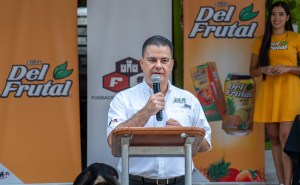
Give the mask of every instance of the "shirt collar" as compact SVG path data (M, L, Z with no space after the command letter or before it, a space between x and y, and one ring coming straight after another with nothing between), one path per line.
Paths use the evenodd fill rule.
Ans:
M143 91L150 92L150 94L154 94L153 93L152 87L151 89L145 81L144 79L142 83L143 84L141 84L143 89L145 90ZM168 89L166 94L168 94L172 91L173 87L170 81L168 79Z

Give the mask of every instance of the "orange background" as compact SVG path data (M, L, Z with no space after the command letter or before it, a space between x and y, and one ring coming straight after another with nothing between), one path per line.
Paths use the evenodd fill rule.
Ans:
M230 73L244 73L248 74L248 70L250 62L251 52L253 40L252 38L243 39L239 38L214 38L212 32L209 38L201 38L202 33L198 33L195 38L189 38L188 35L190 34L200 9L202 7L206 6L215 8L217 10L223 9L228 11L228 7L215 7L215 3L220 2L220 1L197 1L185 0L184 5L184 87L188 90L196 95L191 77L189 71L191 68L210 61L216 62L217 67L224 91L224 84L226 76ZM255 124L253 132L245 136L236 136L226 134L222 127L222 121L217 121L215 122L210 122L212 129L212 150L206 153L197 154L193 159L196 167L205 174L206 171L209 165L218 161L224 158L225 162L230 162L231 164L229 168L235 168L239 170L247 169L258 170L264 175L264 124ZM245 24L250 24L251 21L255 21L259 23L255 36L262 34L264 27L265 1L255 0L247 0L243 1L235 0L230 0L228 1L221 1L228 3L228 5L235 5L236 9L230 23L226 23L230 25L239 20L238 16L240 11L253 3L254 5L253 11L259 11L259 16L248 22L240 22L240 25ZM214 22L211 22L212 25L218 25ZM226 25L223 21L220 25Z
M26 92L19 98L14 97L15 93L11 93L7 98L0 97L0 162L9 170L25 183L68 182L73 181L77 175L81 170L79 106L77 37L77 0L8 0L10 1L1 0L0 13L1 11L0 23L1 27L0 32L0 54L1 58L0 69L0 93L2 94L8 77L13 65L24 65L29 69L36 68L40 69L42 65L28 65L27 61L32 60L39 60L46 64L50 65L49 70L44 81L40 82L30 82L24 79L21 81L25 84L37 84L46 83L50 80L53 80L53 84L63 83L67 80L71 80L73 84L67 97L28 97ZM58 66L64 63L68 61L67 69L73 69L73 73L65 79L57 80L53 79L53 70Z

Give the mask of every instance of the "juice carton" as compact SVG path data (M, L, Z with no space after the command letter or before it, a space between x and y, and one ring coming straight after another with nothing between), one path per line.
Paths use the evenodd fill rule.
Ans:
M223 113L226 112L226 104L223 92L223 88L222 88L217 69L215 62L207 62L207 63L199 65L189 70L192 78L193 84L196 94L197 97L201 104L205 114L208 121L215 121L222 120Z

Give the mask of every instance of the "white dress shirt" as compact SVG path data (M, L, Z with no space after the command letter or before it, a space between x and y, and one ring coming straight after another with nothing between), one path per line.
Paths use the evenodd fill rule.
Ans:
M174 86L169 81L168 90L165 96L165 108L162 110L163 114L163 120L158 122L156 119L156 115L152 115L144 127L164 127L168 119L172 118L178 121L183 126L191 127L191 126L203 128L207 131L205 137L204 137L211 147L211 128L206 118L203 110L197 98L192 93ZM141 109L145 106L149 98L153 94L153 90L143 80L143 82L133 87L120 92L114 98L110 104L108 115L108 120L107 137L115 127L121 123L129 119ZM185 162L184 157L129 157L129 174L142 176L146 178L157 179L162 179L171 178L185 174ZM118 170L121 171L122 167L121 166L122 164L120 159L118 166Z

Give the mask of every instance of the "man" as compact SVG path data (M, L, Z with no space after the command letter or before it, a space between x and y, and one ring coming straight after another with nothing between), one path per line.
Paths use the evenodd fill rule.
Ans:
M140 63L144 76L143 82L133 87L118 93L111 102L108 114L108 123L107 132L109 145L111 145L111 133L113 129L121 127L171 127L192 126L204 128L206 131L205 139L199 144L199 151L208 151L211 147L211 129L204 114L202 107L196 97L189 92L178 88L172 85L168 80L171 75L174 64L173 55L173 47L171 42L167 39L159 35L151 37L145 41L142 50L142 56ZM150 184L169 184L184 185L185 164L184 157L130 157L129 162L129 185ZM150 77L155 74L160 75L160 86L161 92L153 94L153 85ZM163 117L163 121L157 121L155 115L162 109ZM118 169L121 170L121 161L119 161Z

